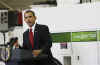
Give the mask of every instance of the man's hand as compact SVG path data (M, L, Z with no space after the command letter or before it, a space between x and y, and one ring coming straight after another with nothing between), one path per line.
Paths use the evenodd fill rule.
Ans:
M35 57L39 55L41 52L41 50L33 50L32 52Z

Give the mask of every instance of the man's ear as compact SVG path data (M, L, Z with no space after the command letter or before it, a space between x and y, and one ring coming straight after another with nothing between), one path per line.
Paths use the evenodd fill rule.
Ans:
M36 15L35 17L35 21L37 19Z

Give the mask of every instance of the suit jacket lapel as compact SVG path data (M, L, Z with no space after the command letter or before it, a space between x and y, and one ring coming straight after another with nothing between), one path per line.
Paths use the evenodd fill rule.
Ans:
M38 24L36 24L34 32L34 49L38 49Z

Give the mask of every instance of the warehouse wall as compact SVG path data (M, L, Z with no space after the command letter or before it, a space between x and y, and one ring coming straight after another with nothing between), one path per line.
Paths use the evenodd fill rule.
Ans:
M99 5L100 7L100 3L95 3L89 4L89 3L87 4L78 5L74 5L67 7L59 7L43 8L37 8L39 7L35 8L33 6L33 10L37 11L36 12L36 13L38 20L37 19L38 23L40 23L45 24L49 26L50 30L50 32L59 32L64 31L62 32L67 31L74 31L78 30L78 31L82 30L91 29L96 29L100 28L100 23L99 25L100 18L99 20L100 15L99 10L100 12ZM25 28L28 26L26 25L23 27Z

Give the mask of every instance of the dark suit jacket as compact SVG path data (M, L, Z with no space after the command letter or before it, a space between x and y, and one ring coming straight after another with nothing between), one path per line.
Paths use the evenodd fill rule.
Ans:
M34 48L32 48L32 47L29 40L29 28L28 30L24 32L23 37L23 47L24 49L35 50L33 49L37 50L35 49L41 49L42 51L41 55L42 54L46 54L50 57L52 57L51 50L50 49L52 45L52 41L50 35L48 27L45 25L36 24L34 34Z

